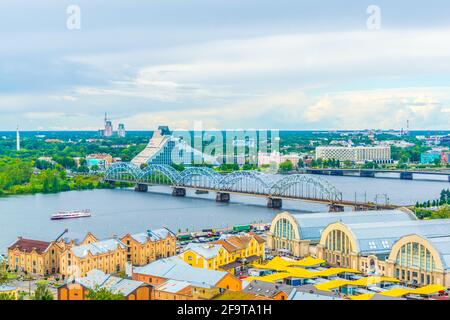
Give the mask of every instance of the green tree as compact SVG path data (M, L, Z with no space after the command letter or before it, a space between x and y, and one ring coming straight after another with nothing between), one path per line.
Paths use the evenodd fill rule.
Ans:
M291 161L289 160L285 160L287 161L282 162L279 167L280 171L283 172L288 172L292 170L293 170L293 165Z
M90 290L86 296L88 299L93 300L124 300L125 298L124 294L118 293L114 293L107 289L108 288L102 287L97 286Z
M9 279L7 270L5 262L1 262L0 265L0 286L7 284L8 284L10 279Z
M48 288L47 285L40 283L42 284L38 284L33 296L33 300L54 300L54 297L52 293Z

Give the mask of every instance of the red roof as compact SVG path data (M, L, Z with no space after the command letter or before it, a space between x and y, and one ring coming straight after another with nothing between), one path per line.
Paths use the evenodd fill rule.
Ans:
M18 240L8 248L11 249L18 248L20 251L25 252L31 252L34 248L38 253L42 253L50 246L51 242L27 239L22 238L18 238Z

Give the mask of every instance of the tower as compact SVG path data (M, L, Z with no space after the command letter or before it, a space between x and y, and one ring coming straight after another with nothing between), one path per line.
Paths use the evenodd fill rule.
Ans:
M124 124L119 124L118 127L117 135L120 137L125 137L126 133Z
M105 125L104 129L103 134L104 137L108 137L112 136L113 130L112 125L112 121L108 120L106 111L105 113L104 124Z
M16 135L16 150L19 151L20 151L20 136L19 127L17 124Z

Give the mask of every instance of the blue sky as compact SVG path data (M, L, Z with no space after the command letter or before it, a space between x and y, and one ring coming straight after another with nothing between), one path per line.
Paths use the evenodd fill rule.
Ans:
M446 1L301 1L233 0L97 1L74 0L70 1L16 0L12 2L0 0L0 130L13 130L18 123L23 130L93 130L101 127L104 111L108 112L115 124L122 121L128 129L149 130L160 124L167 124L174 128L192 128L195 121L201 121L204 128L235 128L328 129L401 128L409 118L412 129L448 129L450 124L450 4ZM81 11L81 30L69 30L66 26L67 6L78 5ZM381 10L380 30L369 30L365 24L369 16L366 11L369 5L377 5Z

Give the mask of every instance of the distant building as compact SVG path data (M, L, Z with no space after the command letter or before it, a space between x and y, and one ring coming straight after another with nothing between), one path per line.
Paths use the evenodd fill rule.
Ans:
M429 151L421 154L420 163L423 164L431 164L435 163L436 159L440 161L441 157L441 152L439 151Z
M111 137L113 133L113 130L112 121L107 119L107 113L105 113L104 122L104 129L102 130L100 130L100 135L104 137Z
M45 142L48 143L63 143L63 141L59 139L46 139Z
M107 274L100 270L95 269L90 271L89 271L85 277L76 277L70 283L66 283L58 288L58 300L90 300L86 297L90 289L91 290L96 288L105 289L115 294L122 294L125 298L125 300L150 300L152 289L150 285L143 282L120 278Z
M372 161L378 163L389 163L391 160L391 150L389 146L364 146L350 147L328 146L320 146L316 148L316 159L320 159L327 160L333 159L341 161L350 161L360 163L368 161Z
M119 124L118 126L118 130L117 133L118 137L125 137L126 135L125 125L123 124Z
M442 152L441 155L441 163L446 164L450 163L449 162L450 153L448 152Z
M258 155L258 164L259 166L268 165L274 164L279 165L284 162L288 160L293 164L293 165L295 169L298 165L299 160L303 158L299 155L294 153L284 155L278 152L266 153L259 152Z
M215 157L207 155L196 149L180 138L172 136L168 126L161 126L156 130L154 131L153 135L145 149L130 161L137 166L141 166L143 164L165 164L170 165L174 163L179 164L186 164L188 165L193 163L195 158L200 159L205 163L215 165L219 165L219 163Z
M90 168L94 166L98 166L101 169L106 169L113 163L113 159L111 155L107 154L91 154L86 156L86 157L87 166Z

